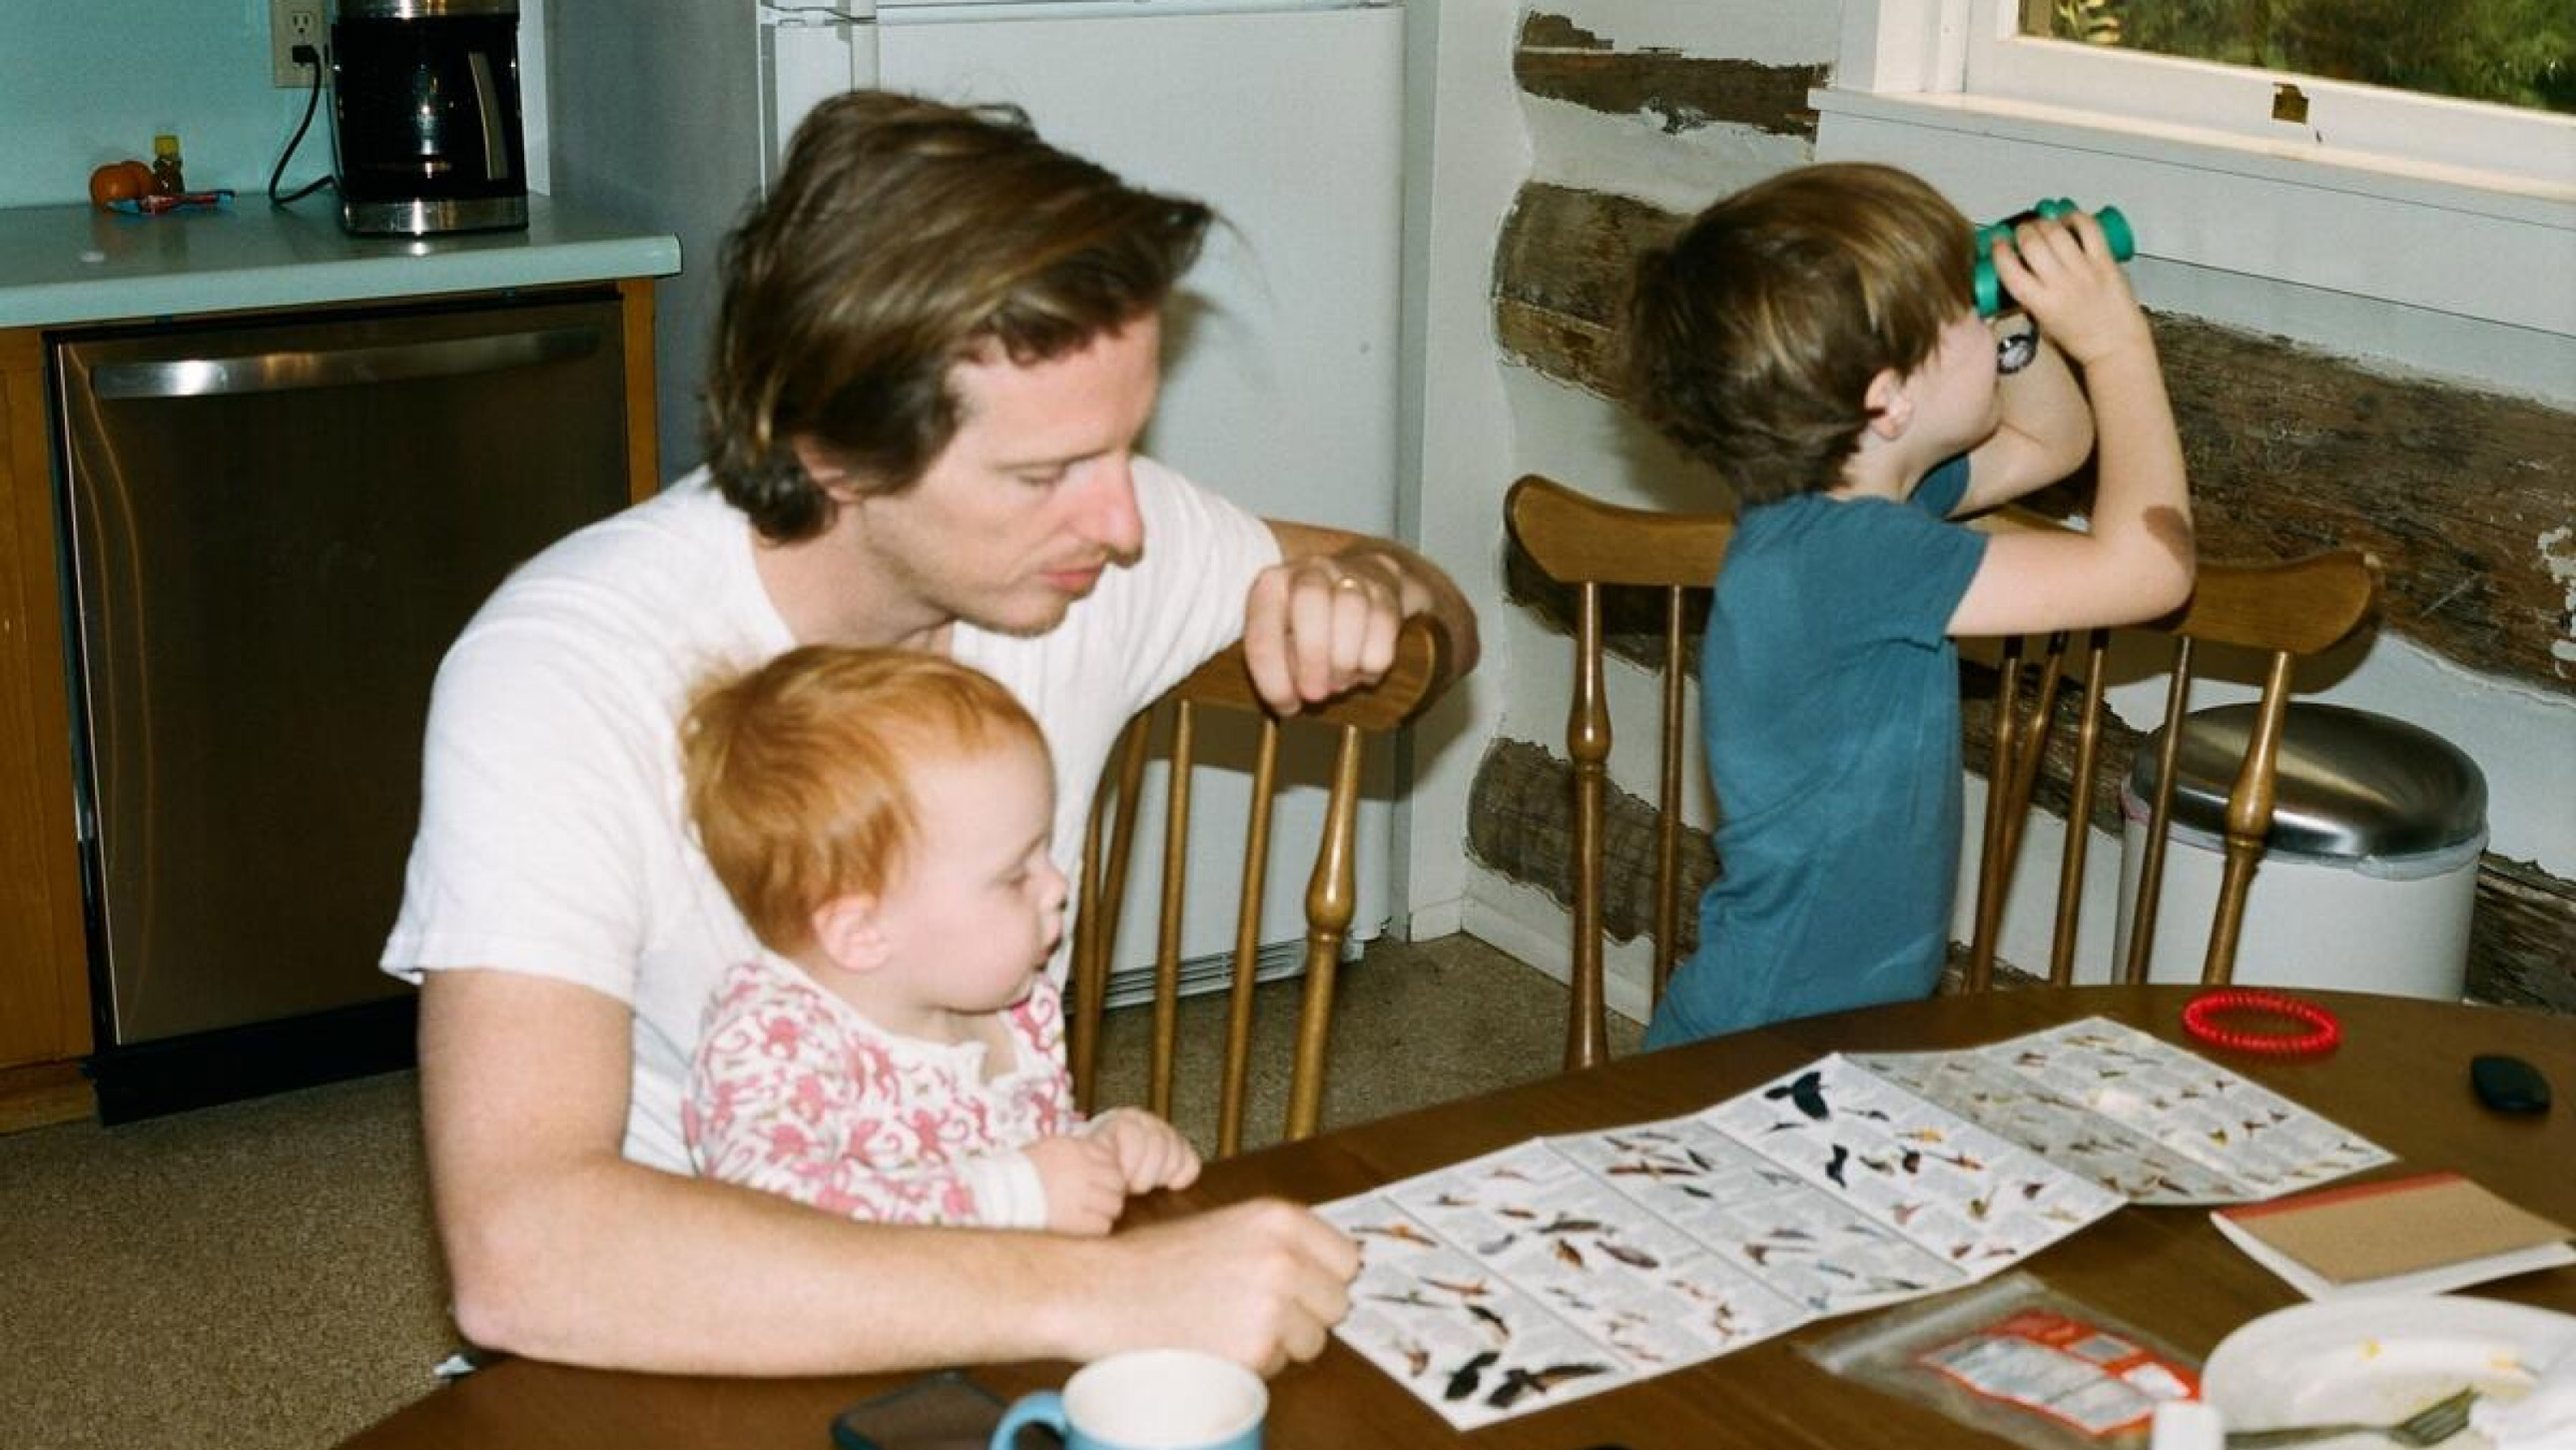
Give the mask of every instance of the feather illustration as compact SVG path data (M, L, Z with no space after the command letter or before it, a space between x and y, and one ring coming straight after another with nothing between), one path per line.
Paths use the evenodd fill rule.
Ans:
M1502 1316L1479 1304L1470 1302L1462 1305L1469 1314L1484 1322L1489 1328L1493 1329L1501 1342L1508 1343L1512 1336L1511 1326Z
M1641 1269L1653 1269L1660 1266L1660 1261L1644 1251L1606 1240L1599 1240L1597 1247L1622 1262Z
M1587 1267L1583 1257L1570 1240L1558 1239L1555 1245L1555 1254L1558 1259L1578 1270L1582 1270Z
M1498 1351L1488 1350L1477 1354L1452 1371L1444 1389L1444 1396L1447 1400L1456 1401L1473 1395L1479 1387L1483 1370L1494 1363L1498 1357Z
M1776 1085L1764 1090L1763 1097L1768 1100L1788 1099L1799 1111L1812 1120L1823 1121L1831 1115L1823 1094L1820 1071L1812 1069L1801 1074L1789 1083Z
M1609 1365L1584 1362L1555 1365L1534 1371L1516 1367L1508 1368L1503 1379L1485 1401L1488 1406L1505 1410L1528 1394L1542 1394L1569 1380L1607 1372Z
M1850 1156L1850 1150L1846 1145L1836 1144L1825 1169L1827 1176L1839 1186L1849 1188L1844 1175L1844 1168Z
M1609 1344L1636 1362L1646 1364L1659 1364L1664 1362L1666 1357L1643 1346L1615 1332L1607 1336Z

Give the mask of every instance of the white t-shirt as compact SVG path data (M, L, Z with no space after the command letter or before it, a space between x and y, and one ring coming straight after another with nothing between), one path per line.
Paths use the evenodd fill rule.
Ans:
M752 528L699 471L652 499L565 538L513 574L474 617L440 666L425 735L422 819L407 869L405 897L381 965L406 981L438 968L498 967L587 985L632 1006L634 1071L624 1153L636 1162L687 1173L679 1106L703 1008L727 964L756 954L759 946L712 874L686 823L676 726L694 686L709 673L754 667L795 644L755 574ZM1099 772L1128 717L1241 632L1243 600L1255 575L1280 557L1262 521L1140 457L1134 478L1147 546L1135 567L1110 570L1054 631L1032 638L991 634L960 623L952 631L952 656L999 679L1044 726L1059 786L1052 853L1071 878Z

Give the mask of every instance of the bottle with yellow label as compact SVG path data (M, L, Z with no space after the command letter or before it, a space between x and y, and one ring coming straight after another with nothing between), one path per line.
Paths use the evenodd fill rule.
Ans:
M154 139L154 157L151 167L154 192L164 195L180 195L186 191L178 138L172 134L157 134Z

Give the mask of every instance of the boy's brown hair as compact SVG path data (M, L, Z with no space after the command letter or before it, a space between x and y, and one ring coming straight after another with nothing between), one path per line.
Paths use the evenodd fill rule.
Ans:
M1686 452L1731 478L1745 507L1835 487L1870 417L1865 400L1870 381L1885 369L1906 375L1932 355L1944 327L1972 306L1973 227L1959 211L1919 178L1886 166L1844 163L1809 166L1764 181L1713 204L1668 245L1640 255L1627 299L1624 365L1628 392L1643 416Z
M1044 751L1041 730L1023 706L992 678L944 657L911 650L805 645L755 670L702 685L681 727L687 806L713 871L764 945L790 955L812 943L811 918L818 908L845 893L881 893L900 879L919 825L909 779L924 765L973 759L1016 742Z
M962 423L948 375L958 362L997 354L1021 365L1064 356L1157 310L1196 255L1213 213L1201 202L1135 189L1104 168L1045 144L1015 107L964 109L886 92L852 91L822 103L799 125L774 188L727 238L722 257L722 296L702 422L709 467L726 496L772 542L808 539L830 522L831 501L804 471L793 447L800 438L836 459L866 491L897 492L914 484Z

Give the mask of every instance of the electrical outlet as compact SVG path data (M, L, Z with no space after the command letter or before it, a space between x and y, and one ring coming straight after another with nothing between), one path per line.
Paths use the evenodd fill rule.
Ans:
M292 49L299 45L311 47L319 66L325 51L325 0L269 0L270 42L273 87L303 89L314 83L314 69L292 58Z

